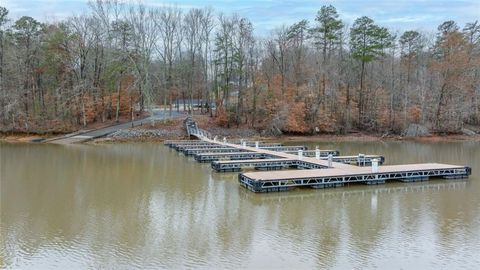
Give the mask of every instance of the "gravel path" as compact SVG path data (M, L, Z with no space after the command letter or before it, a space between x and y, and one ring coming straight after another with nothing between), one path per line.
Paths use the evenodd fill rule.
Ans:
M129 130L132 126L132 122L128 122L122 124L114 125L90 131L73 136L67 136L61 137L57 139L49 140L49 142L57 144L68 144L82 142L97 138L105 137L105 136L119 132L119 136L124 136L126 137L131 136L131 138L141 138L140 134L142 134L150 136L154 136L155 132L160 130L151 130L151 132L136 132L140 129L133 130ZM133 125L134 127L151 123L152 117L157 121L161 119L168 118L176 118L185 116L181 113L173 112L173 116L166 115L162 112L156 112L154 116L149 117L133 121Z

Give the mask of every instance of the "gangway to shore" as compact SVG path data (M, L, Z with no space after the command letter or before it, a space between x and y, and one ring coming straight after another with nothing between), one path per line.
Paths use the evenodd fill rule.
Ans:
M194 141L166 141L164 144L183 152L187 155L195 155L195 159L200 162L211 161L213 169L217 171L236 171L246 167L264 170L272 170L295 167L297 170L291 170L267 172L247 172L238 174L238 180L241 185L254 192L262 192L283 191L298 187L322 188L343 186L346 184L359 182L371 185L383 184L389 180L394 180L406 182L426 181L433 177L440 177L448 179L467 178L472 172L471 167L445 164L432 163L397 165L388 165L380 166L385 160L383 156L364 155L354 156L338 156L339 152L335 150L325 150L327 157L321 155L321 149L309 150L303 146L284 146L280 145L268 146L260 146L261 142L248 143L244 141L237 143L229 142L225 140L220 141L209 133L199 128L194 120L188 117L184 122L189 136L198 139ZM212 160L216 158L221 158L222 155L232 160ZM196 142L191 144L187 142Z

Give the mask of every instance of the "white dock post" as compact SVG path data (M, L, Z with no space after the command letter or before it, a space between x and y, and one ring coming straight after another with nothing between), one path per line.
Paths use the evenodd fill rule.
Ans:
M378 159L372 159L371 164L372 162L372 173L378 173Z
M320 150L318 146L317 145L315 152L315 156L318 161L320 158Z
M242 147L246 148L246 141L242 141Z
M255 143L255 148L259 149L257 148L259 148L259 143L257 140Z
M223 137L223 143L226 143L227 142L226 137Z
M360 153L359 152L357 160L358 166L365 165L365 155Z
M303 158L303 150L298 150L298 157L301 161Z
M331 168L332 168L333 156L334 155L330 154L328 156L328 167Z

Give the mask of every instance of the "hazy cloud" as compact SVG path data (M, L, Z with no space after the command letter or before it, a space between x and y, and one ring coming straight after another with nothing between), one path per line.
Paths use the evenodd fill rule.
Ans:
M170 7L174 6L182 9L197 8L208 6L213 7L217 12L231 13L235 12L241 16L249 18L254 24L257 32L262 33L267 33L272 29L279 26L296 22L302 19L307 19L312 23L322 4L333 4L339 12L342 19L348 24L352 24L355 19L361 16L369 16L378 23L390 28L402 30L414 28L433 30L444 21L452 19L461 25L467 22L478 20L480 16L480 0L391 0L386 1L376 0L365 0L361 1L343 0L320 1L316 0L209 0L199 1L195 0L170 1L142 0L146 6L157 7ZM51 18L61 19L72 15L88 11L88 0L2 0L2 5L10 9L10 16L14 19L24 15L32 16L40 20L45 20ZM137 3L137 0L123 0L129 3Z

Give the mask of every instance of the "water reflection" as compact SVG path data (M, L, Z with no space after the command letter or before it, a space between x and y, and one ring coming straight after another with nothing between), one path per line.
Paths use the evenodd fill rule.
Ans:
M236 174L213 173L208 164L201 164L159 144L136 144L88 146L84 145L64 146L23 144L0 145L1 185L1 233L0 268L173 268L195 267L214 268L363 268L368 267L387 268L393 265L404 268L419 266L430 268L473 267L480 264L475 251L480 249L480 206L479 191L480 145L476 143L438 143L323 143L320 147L338 149L343 153L361 153L384 154L389 164L435 161L470 165L475 173L468 181L433 180L426 182L409 184L394 182L379 186L350 185L344 188L319 190L301 189L283 193L253 194L238 185Z

